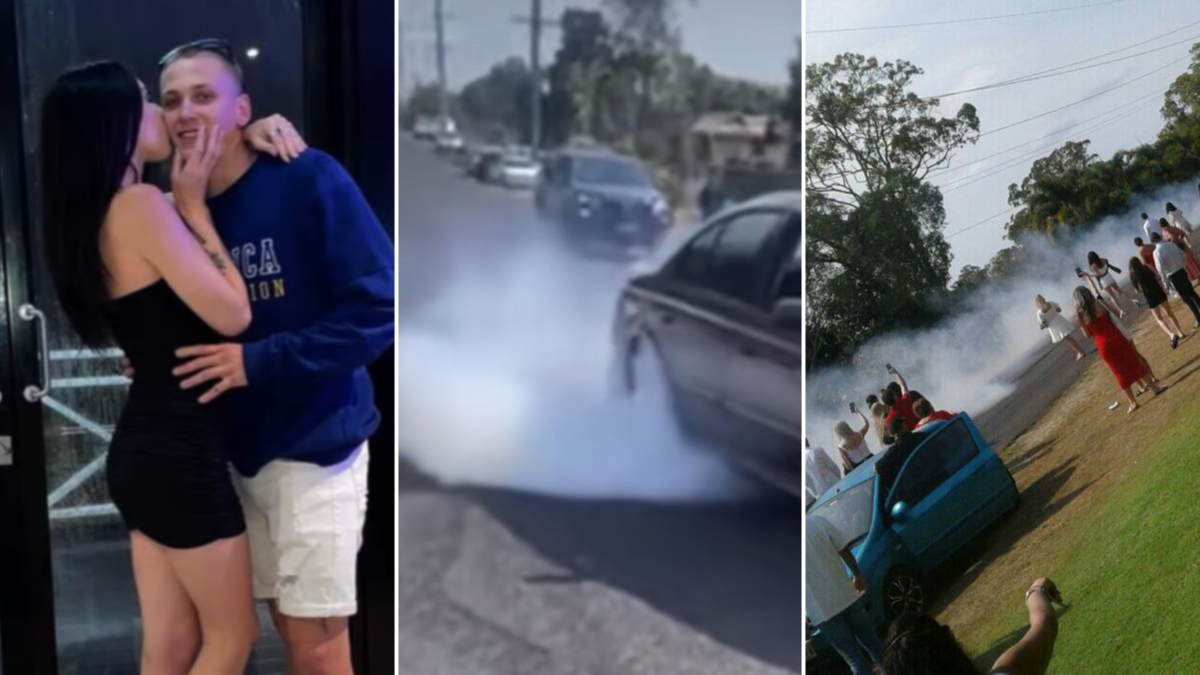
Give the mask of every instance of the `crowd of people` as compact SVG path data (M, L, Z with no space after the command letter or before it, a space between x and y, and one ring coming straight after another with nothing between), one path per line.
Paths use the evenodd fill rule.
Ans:
M1140 408L1137 397L1150 390L1156 395L1163 391L1149 363L1137 348L1129 328L1120 321L1126 316L1125 306L1146 307L1168 339L1172 350L1187 336L1170 303L1172 295L1181 300L1193 316L1192 332L1200 328L1200 296L1194 286L1200 279L1200 262L1194 252L1194 246L1200 245L1200 229L1192 225L1174 204L1166 202L1166 216L1155 221L1146 213L1141 214L1144 237L1135 237L1133 241L1138 253L1128 260L1129 293L1122 289L1117 276L1123 272L1093 250L1087 253L1087 268L1076 268L1076 275L1089 285L1077 287L1072 294L1076 322L1074 326L1065 318L1061 306L1039 294L1034 299L1039 328L1049 332L1052 344L1065 343L1074 353L1077 361L1087 354L1072 335L1076 328L1095 345L1096 352L1109 368L1128 404L1127 412L1132 413Z
M920 393L910 389L904 378L890 363L885 368L895 379L877 393L867 396L865 402L870 413L870 418L860 410L854 401L849 404L850 413L857 416L860 423L857 428L844 421L837 422L832 429L838 444L833 457L822 448L812 445L806 438L805 465L806 503L810 506L842 478L874 456L867 439L873 426L879 452L894 444L906 434L923 429L935 423L950 420L954 414L936 408ZM840 466L833 461L834 456L840 461Z

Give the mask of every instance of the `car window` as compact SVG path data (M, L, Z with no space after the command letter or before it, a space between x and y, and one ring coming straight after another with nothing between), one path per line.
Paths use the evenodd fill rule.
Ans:
M957 473L979 454L979 449L965 422L961 419L952 422L939 431L915 453L897 480L888 508L895 503L904 502L911 508L915 507L931 493Z
M765 248L772 240L782 219L780 213L773 211L757 211L735 217L724 227L712 253L709 287L725 295L754 305L761 299L763 275L767 272L761 265Z
M782 220L782 213L772 210L761 210L736 214L731 218L709 228L681 252L674 270L678 279L685 283L709 290L749 304L759 304L763 275L767 272L761 263L765 248L772 240Z
M648 177L641 167L633 162L622 159L598 158L580 158L577 163L574 180L582 183L623 187L647 187L651 185Z
M845 490L830 498L820 506L813 510L812 515L822 517L831 525L831 529L837 533L837 538L845 545L852 546L868 534L871 523L872 510L874 502L874 490L875 480L871 479Z

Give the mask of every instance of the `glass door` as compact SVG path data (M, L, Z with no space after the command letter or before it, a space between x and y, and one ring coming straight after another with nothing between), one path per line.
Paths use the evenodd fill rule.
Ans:
M37 205L39 100L54 78L68 66L96 59L117 59L132 65L156 97L158 58L175 45L200 38L221 37L238 51L256 115L283 113L305 134L305 55L300 0L0 0L0 146L0 204L3 221L0 310L0 364L13 364L0 377L0 541L0 672L42 675L57 673L132 675L138 672L140 628L127 537L109 497L104 475L106 449L124 401L127 383L119 371L119 350L82 350L54 301L51 284L40 256L42 227ZM285 674L283 650L263 609L262 634L247 672L265 675Z

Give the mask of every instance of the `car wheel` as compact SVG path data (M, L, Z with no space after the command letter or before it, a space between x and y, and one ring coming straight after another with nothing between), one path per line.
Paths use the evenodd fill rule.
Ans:
M887 576L882 593L885 613L889 622L900 616L923 612L927 605L927 595L924 582L913 569L902 566L891 571Z

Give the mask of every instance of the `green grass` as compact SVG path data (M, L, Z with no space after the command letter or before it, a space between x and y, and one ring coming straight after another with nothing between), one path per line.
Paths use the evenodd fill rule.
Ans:
M1200 405L1195 405L1177 418L1177 423L1156 439L1125 449L1130 462L1137 461L1137 468L1123 484L1115 487L1105 503L1077 522L1059 541L1062 549L1051 555L1057 562L1043 573L1058 583L1068 607L1060 611L1058 640L1049 673L1061 675L1108 675L1116 673L1200 673ZM1016 597L1010 607L997 611L994 621L965 639L969 652L978 655L977 664L986 668L1027 630L1027 614Z

